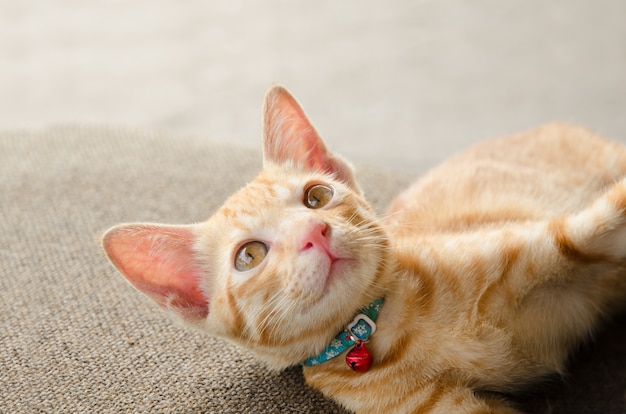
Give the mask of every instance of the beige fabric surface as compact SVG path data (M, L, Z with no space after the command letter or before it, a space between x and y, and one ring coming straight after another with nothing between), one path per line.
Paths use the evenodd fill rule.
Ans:
M65 412L288 413L341 413L339 408L305 386L298 366L280 373L269 372L253 360L247 353L226 343L177 326L146 298L134 291L107 262L99 247L99 236L107 227L121 222L148 221L183 223L204 220L229 194L255 175L261 164L259 150L217 144L195 137L174 136L164 133L102 127L73 127L0 133L0 413ZM582 407L583 412L619 412L624 409L626 361L624 350L626 325L623 318L612 324L593 346L576 357L583 362L575 366L566 386L556 380L548 392L542 389L523 399L527 407L553 407L555 412L572 412L570 407ZM380 212L389 199L410 181L408 177L365 167L358 176L370 199Z

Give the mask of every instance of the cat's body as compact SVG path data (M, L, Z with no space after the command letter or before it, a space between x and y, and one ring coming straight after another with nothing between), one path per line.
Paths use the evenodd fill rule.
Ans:
M595 329L603 316L617 311L626 301L626 180L626 149L568 125L552 125L512 138L484 143L456 157L426 175L393 202L388 215L379 220L364 201L348 163L328 152L293 98L281 88L274 88L265 100L265 167L258 177L232 197L206 222L189 226L123 225L112 229L103 237L106 254L131 283L188 324L247 347L275 370L297 364L318 353L373 299L384 297L385 302L376 321L376 330L366 344L374 359L368 372L352 372L342 355L316 366L304 367L306 382L357 413L406 412L516 412L503 401L484 391L514 391L547 374L563 370L569 351Z
M370 396L349 405L352 409L365 412L431 412L483 412L469 389L511 392L546 374L562 370L568 352L596 326L601 315L626 299L625 234L617 233L614 241L608 240L611 250L585 251L582 245L572 245L562 217L587 209L626 173L626 151L621 146L601 140L578 128L555 124L512 138L484 143L450 160L418 181L395 201L385 222L397 268L393 286L377 323L379 329L370 343L378 360L370 374L374 379L370 387L358 381L352 388L341 360L305 370L309 383L340 400L352 400L357 387L364 388ZM616 199L626 204L626 185L622 183L613 188ZM591 213L588 223L609 231L600 222L602 212ZM613 225L622 225L623 218L613 220ZM608 260L604 266L599 259L605 254Z

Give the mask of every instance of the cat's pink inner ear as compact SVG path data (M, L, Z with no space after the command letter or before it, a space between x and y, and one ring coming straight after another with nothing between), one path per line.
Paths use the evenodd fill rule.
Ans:
M103 236L103 246L110 260L132 285L151 298L161 306L176 313L184 319L202 319L208 315L208 299L200 287L202 272L193 248L195 237L191 226L123 225L112 228Z
M279 164L287 162L309 169L333 173L335 167L330 160L332 156L328 151L322 140L299 105L286 89L276 86L268 91L265 98L264 117L264 160Z

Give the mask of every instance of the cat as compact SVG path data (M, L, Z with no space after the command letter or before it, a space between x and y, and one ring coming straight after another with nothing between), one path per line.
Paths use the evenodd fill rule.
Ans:
M295 99L283 87L275 86L266 93L263 115L263 168L259 175L232 196L207 221L190 225L122 224L107 231L101 240L107 257L129 282L184 324L246 347L271 369L279 370L302 363L306 382L354 413L518 413L499 393L513 392L553 372L562 372L569 352L595 329L604 317L618 312L626 302L626 162L626 148L576 127L556 123L508 138L481 143L432 170L397 197L383 217L378 217L364 198L350 163L329 151Z

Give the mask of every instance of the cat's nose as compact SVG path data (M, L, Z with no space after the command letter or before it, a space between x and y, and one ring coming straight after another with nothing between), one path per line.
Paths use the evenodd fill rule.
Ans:
M300 251L303 251L314 248L330 254L330 238L331 230L330 225L321 221L311 223L305 231L300 241Z

